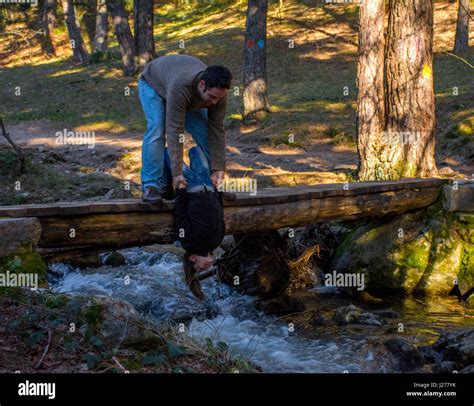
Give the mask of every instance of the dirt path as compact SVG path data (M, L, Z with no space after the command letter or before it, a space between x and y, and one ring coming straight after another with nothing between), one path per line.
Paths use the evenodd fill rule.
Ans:
M93 148L86 145L62 145L57 142L57 133L65 131L88 131L87 127L72 128L60 123L43 120L11 125L7 128L15 142L29 153L31 164L37 171L35 178L26 174L23 179L23 188L21 193L7 186L0 204L12 204L48 202L60 200L73 200L121 198L140 195L141 146L143 134L138 132L96 131ZM227 163L228 175L232 178L256 178L259 187L278 186L291 186L307 184L335 183L353 179L357 165L357 151L355 145L335 144L331 138L315 136L306 139L304 148L299 145L283 144L273 145L270 141L271 123L263 131L255 127L232 127L227 132ZM474 173L474 163L467 163L454 156L446 154L437 160L443 177L472 177ZM130 182L131 190L125 192L122 186L125 181ZM0 150L8 148L5 140L0 138ZM2 183L12 183L16 178L1 178ZM186 149L193 145L190 135L186 143ZM57 175L58 179L57 186L53 180ZM42 180L48 178L48 187ZM36 179L32 184L28 183L31 178Z

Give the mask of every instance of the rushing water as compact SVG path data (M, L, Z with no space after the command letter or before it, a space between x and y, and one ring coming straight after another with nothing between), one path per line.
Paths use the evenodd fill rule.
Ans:
M250 360L267 372L391 372L387 357L375 350L370 341L387 330L361 326L354 330L343 328L331 329L323 327L316 328L308 334L302 334L292 330L287 320L268 315L255 309L255 298L241 294L211 277L201 283L208 300L204 303L197 302L184 284L181 261L177 255L170 253L154 253L137 248L121 251L126 259L126 265L114 268L107 266L81 270L62 264L52 264L49 275L50 284L55 292L110 295L130 302L142 314L158 324L168 320L188 322L187 334L199 340L209 338L215 343L223 340L235 356ZM436 301L432 303L414 300L395 303L391 306L408 319L407 326L413 330L414 325L424 340L433 336L442 328L462 325L466 319L463 309L450 300L448 304ZM342 305L341 299L337 293L318 288L306 294L310 301L317 298L327 304L334 300Z

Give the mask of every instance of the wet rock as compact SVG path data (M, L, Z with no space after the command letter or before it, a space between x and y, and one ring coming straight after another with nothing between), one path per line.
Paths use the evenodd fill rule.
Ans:
M464 304L467 308L474 309L474 295L472 292L468 297Z
M457 278L463 293L473 287L474 281L473 229L467 222L452 214L434 210L429 212L420 212L405 214L394 219L378 219L356 228L347 236L337 249L330 268L345 273L364 273L368 292L398 291L407 293L414 292L433 294L446 294L451 291Z
M226 235L223 239L220 245L221 248L225 251L229 251L231 248L234 243L235 245L235 241L233 236L231 235Z
M98 332L98 337L104 341L106 345L112 348L119 346L137 346L146 345L147 347L161 343L159 335L155 333L156 327L142 316L138 312L133 305L123 300L101 295L97 296L72 296L71 301L81 308L82 319L89 320L94 320L95 326Z
M433 350L440 353L445 361L452 361L458 363L461 368L474 364L474 329L463 329L463 330L452 332L444 332L436 342L432 346Z
M259 300L255 305L257 309L269 314L275 315L279 317L287 315L304 311L306 308L305 304L292 296L284 295L277 298L266 300Z
M338 324L342 325L349 324L363 324L375 326L381 326L382 324L381 320L377 316L351 304L347 306L338 308L335 313L333 317L334 321Z
M69 256L63 259L55 258L61 260L75 267L85 268L89 268L99 267L101 264L100 255L96 253L82 253L79 255Z
M126 261L124 256L120 253L116 251L114 251L108 255L104 262L105 265L115 267L121 266L126 264Z
M188 307L178 308L168 319L174 323L181 323L188 324L194 319L202 321L215 318L220 312L219 307L208 299L201 303L197 303L195 307Z
M430 364L438 364L442 362L442 355L433 350L431 346L420 346L418 348L420 352L423 356L426 362Z
M451 373L454 371L458 371L459 367L459 364L452 361L443 361L439 363L434 367L434 372L441 373Z
M321 326L325 326L331 323L323 316L320 314L315 312L314 317L311 319L310 324L317 327Z
M154 252L146 261L146 265L148 266L152 266L154 265L162 259L163 255L163 253Z
M425 361L423 356L421 352L412 344L405 339L401 338L393 338L386 341L385 344L387 348L393 356L393 365L395 369L401 372L406 372L415 370L419 368L424 365Z
M461 373L474 373L474 365L470 365L466 367L459 371Z

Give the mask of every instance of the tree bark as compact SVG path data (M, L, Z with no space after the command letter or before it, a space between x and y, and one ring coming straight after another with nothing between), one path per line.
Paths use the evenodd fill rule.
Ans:
M380 163L374 157L378 157L384 148L383 139L383 133L385 125L384 90L384 40L385 0L366 0L360 4L359 43L358 74L357 80L358 92L358 106L356 118L357 126L357 142L359 158L359 177L362 180L378 178L377 170Z
M63 0L62 3L70 40L71 47L73 51L73 58L74 62L79 63L85 63L88 59L89 55L81 33L81 29L75 15L75 8L72 0Z
M261 111L269 111L267 84L266 63L266 27L268 0L248 0L244 52L244 58L243 81L244 86L243 101L243 120L255 118L257 113Z
M128 15L124 6L124 0L108 0L107 7L112 16L116 36L119 43L125 75L133 75L135 71L135 63L134 56L135 54L133 37L131 31L128 19Z
M422 177L433 176L437 174L435 158L435 108L432 66L433 54L433 0L389 0L389 17L387 39L386 68L386 100L387 129L385 136L387 147L383 157L385 165L384 172L384 179L399 179L403 177Z
M83 16L81 21L87 33L87 39L89 47L93 53L94 46L95 26L97 8L97 4L98 0L82 0L80 1L85 2L85 6L82 6L85 8L85 12Z
M135 45L136 55L138 58L140 68L143 68L145 65L156 57L153 33L154 11L154 5L153 0L134 0L134 23Z
M44 40L42 44L43 51L50 55L55 55L55 49L53 36L52 32L56 24L56 14L57 4L56 0L44 0L43 6L42 19L42 25L44 33Z
M469 46L469 22L470 4L470 0L459 0L459 4L457 22L456 31L454 52L459 53L468 50Z
M95 30L94 41L94 53L100 53L105 52L107 48L107 42L108 20L108 16L106 2L105 0L97 0L97 9Z

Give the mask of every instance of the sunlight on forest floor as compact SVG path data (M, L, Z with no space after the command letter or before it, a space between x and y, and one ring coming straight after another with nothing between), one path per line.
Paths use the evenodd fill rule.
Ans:
M242 65L243 61L242 49L246 7L244 2L227 5L184 5L176 10L172 4L155 7L155 42L158 55L181 52L199 57L207 64L223 64L232 71L239 94L229 91L227 118L228 166L232 176L278 176L269 184L280 185L281 179L288 178L287 184L299 184L295 177L313 172L316 176L312 182L333 182L351 179L357 165L355 134L358 5L327 5L318 7L288 2L281 11L277 4L270 5L268 14L267 65L271 113L263 117L258 124L241 126ZM83 166L94 167L139 184L140 141L146 126L136 90L137 77L125 77L122 73L119 50L114 36L109 34L109 54L104 61L79 67L71 64L64 23L56 29L58 56L45 61L37 38L29 39L32 46L26 47L27 40L16 34L0 36L0 71L4 85L0 87L0 97L3 102L0 111L13 137L26 147L37 145L34 139L54 138L54 134L66 128L73 131L95 131L107 150L84 158ZM435 3L434 69L437 116L437 134L444 134L438 141L440 161L447 165L457 162L453 169L469 175L474 169L464 167L457 154L472 150L473 87L472 70L465 62L447 53L453 47L457 4ZM20 22L6 29L28 35L28 27ZM103 158L112 154L115 158L114 162L102 169ZM134 157L125 169L121 163L123 153ZM474 60L472 48L461 57L470 62ZM21 87L21 96L12 96L17 86ZM185 50L179 48L179 40L184 40ZM85 41L89 43L87 32L83 30ZM294 143L287 142L291 133ZM69 170L77 170L74 163Z

